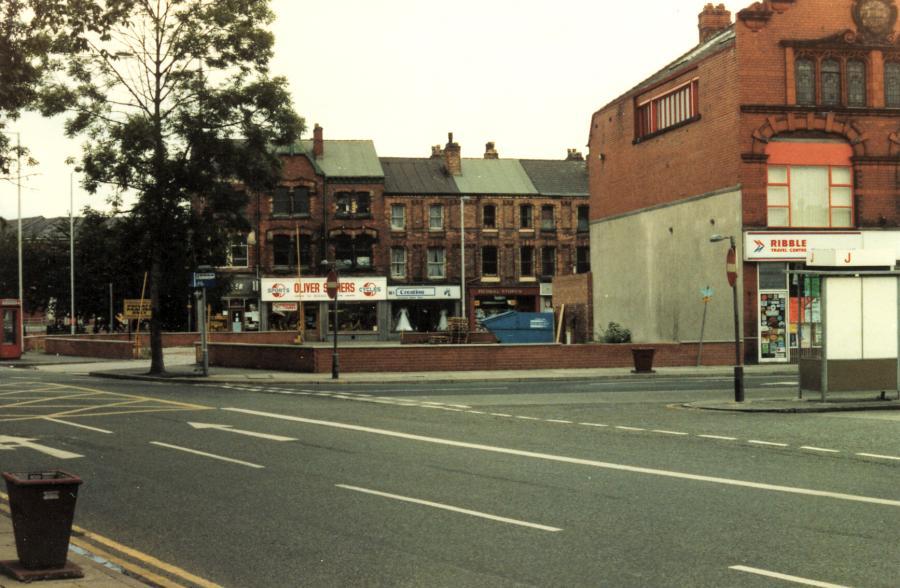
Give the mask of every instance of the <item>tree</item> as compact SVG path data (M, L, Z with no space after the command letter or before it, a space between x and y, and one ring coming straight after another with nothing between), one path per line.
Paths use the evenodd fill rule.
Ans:
M267 66L272 54L273 36L266 28L274 18L266 0L34 0L39 14L50 15L55 27L69 32L65 73L42 92L42 111L48 115L68 111L67 134L87 136L82 159L86 189L95 191L100 183L113 184L119 191L134 190L139 198L131 213L137 230L131 251L145 254L150 271L151 329L151 373L165 372L160 338L167 310L186 290L190 265L223 255L227 232L247 229L244 217L245 198L230 188L237 182L254 189L272 188L280 177L280 164L273 147L292 143L302 130L304 121L293 112L285 78L270 78ZM184 307L186 297L176 303Z

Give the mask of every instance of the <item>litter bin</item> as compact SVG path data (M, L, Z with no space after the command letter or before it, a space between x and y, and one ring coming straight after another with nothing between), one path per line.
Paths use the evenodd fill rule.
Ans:
M57 470L17 473L3 472L9 498L18 562L0 562L2 566L19 578L28 580L68 577L83 577L80 569L71 564L67 565L67 555L78 488L82 481L78 476Z
M632 348L634 367L633 373L654 373L654 370L652 369L653 359L655 352L655 348Z

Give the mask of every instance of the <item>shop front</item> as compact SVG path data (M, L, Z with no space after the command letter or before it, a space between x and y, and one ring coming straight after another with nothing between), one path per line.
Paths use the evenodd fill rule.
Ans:
M822 344L821 285L818 276L793 272L822 264L814 258L830 252L843 251L843 255L828 262L831 267L868 267L858 265L868 252L889 250L896 252L894 258L900 258L900 231L810 231L770 232L744 232L744 261L755 265L756 287L755 307L751 309L756 330L744 334L748 345L755 341L757 361L761 363L788 363L818 352Z
M308 340L326 340L328 334L333 332L335 322L332 301L328 298L326 288L326 277L316 276L305 278L262 278L261 286L264 311L269 318L270 328L274 330L296 330L302 303L305 330ZM337 328L340 336L350 339L385 339L390 327L386 277L340 277L338 299Z
M472 309L475 330L485 330L481 323L483 319L510 311L531 312L541 312L541 292L539 284L532 286L506 287L474 287L469 289L468 296L468 308ZM470 317L470 325L473 324Z
M258 331L262 329L261 320L259 290L259 281L253 277L236 276L232 278L231 285L228 291L223 297L223 311L227 321L227 329L235 332L248 331Z
M458 315L461 289L459 285L430 285L389 286L387 298L390 304L391 332L396 333L404 331L425 332L433 332L447 330L447 318Z

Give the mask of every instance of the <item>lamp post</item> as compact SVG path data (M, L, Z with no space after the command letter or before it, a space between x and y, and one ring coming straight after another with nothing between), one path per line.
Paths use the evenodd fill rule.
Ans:
M462 195L460 197L460 273L461 289L461 316L467 319L466 310L466 296L465 263L465 221L464 216L465 210L464 206L469 197Z
M733 313L735 348L734 385L734 402L744 402L743 361L741 351L739 323L740 323L738 297L736 254L736 245L734 237L715 234L710 237L710 242L730 241L730 248L726 258L726 271L733 293Z
M70 172L70 209L69 213L70 243L70 335L76 335L75 309L75 282L74 259L74 175L75 171L80 171L77 167L74 171Z

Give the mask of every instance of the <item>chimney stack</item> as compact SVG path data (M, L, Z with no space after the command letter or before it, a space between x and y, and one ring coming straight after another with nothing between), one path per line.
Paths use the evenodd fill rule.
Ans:
M453 176L458 176L462 174L461 165L461 146L453 141L453 134L451 131L448 135L448 142L445 146L444 151L444 155L445 165L448 173Z
M569 148L567 151L566 161L584 161L583 153L574 148Z
M324 154L323 128L316 123L313 130L313 155L315 159L321 158Z
M435 145L430 149L432 150L430 158L433 159L439 159L443 157L443 150L440 145Z
M484 159L499 159L499 155L495 147L495 142L486 142L485 148Z
M725 7L723 3L716 6L709 2L698 16L699 42L702 44L720 32L731 26L731 13Z

